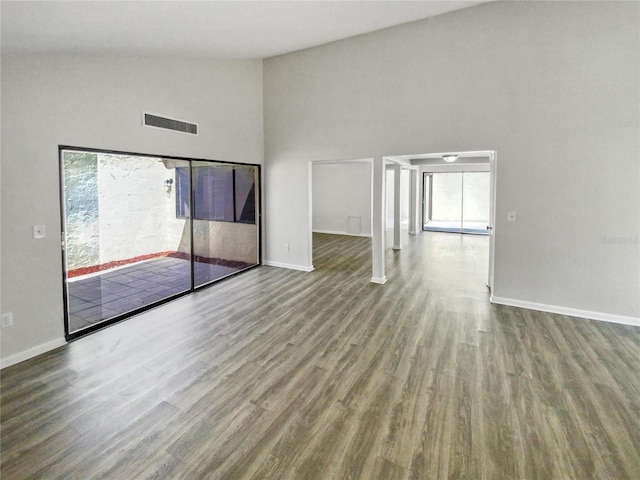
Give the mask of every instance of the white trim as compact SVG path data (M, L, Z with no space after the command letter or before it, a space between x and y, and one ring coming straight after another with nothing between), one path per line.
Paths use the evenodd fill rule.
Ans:
M313 265L313 162L308 162L307 177L307 185L308 187L307 192L308 212L307 239L308 243L307 260L309 265Z
M362 234L354 234L342 231L322 230L315 229L314 228L313 233L320 233L327 234L342 235L360 237L369 237L369 238L373 235L361 233Z
M496 209L497 187L497 155L496 151L493 151L490 156L490 169L489 173L490 179L490 213L489 226L491 227L489 231L489 260L487 285L490 291L493 291L495 276L495 256L496 226Z
M385 284L387 280L386 276L382 277L371 277L370 283L380 284Z
M570 308L553 305L542 304L534 302L525 301L501 297L490 296L490 302L496 304L511 306L564 315L612 323L622 324L636 326L640 326L640 318L636 317L618 315Z
M1 367L2 369L29 359L63 346L68 342L63 338L57 338L59 339L44 343L7 357L1 360Z
M399 155L393 156L389 156L385 157L385 159L394 161L403 160L430 159L435 159L442 158L443 155L456 155L460 158L466 158L486 157L490 156L493 151L491 150L483 150L479 151L469 151L461 152L452 151L437 153L421 154Z
M314 270L313 265L307 266L292 264L285 263L281 262L267 261L263 261L263 265L267 266L271 266L281 268L306 272L310 272Z
M356 163L367 163L372 164L372 157L356 159L345 159L323 160L313 160L308 163L327 165L335 164Z

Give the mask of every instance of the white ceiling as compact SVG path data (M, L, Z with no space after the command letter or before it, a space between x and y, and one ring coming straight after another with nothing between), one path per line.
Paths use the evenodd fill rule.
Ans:
M230 58L266 58L433 16L479 4L483 1L281 1L131 1L121 0L99 1L15 1L1 0L1 42L3 54L41 53L110 54L133 56L176 56Z

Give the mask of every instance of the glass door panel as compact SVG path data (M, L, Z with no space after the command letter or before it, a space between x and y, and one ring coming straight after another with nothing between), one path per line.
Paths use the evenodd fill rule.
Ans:
M258 172L255 166L234 165L211 162L194 162L192 163L193 233L194 287L200 286L258 264L258 236L257 199L256 190Z
M462 232L462 177L461 173L438 173L432 175L431 190L431 216L426 223L425 230L435 231L456 232Z
M464 233L484 234L488 234L486 228L489 224L490 200L490 176L489 172L463 172L463 206L462 229Z
M71 335L158 302L191 289L189 197L180 206L186 214L181 214L176 197L177 184L189 185L189 176L182 178L176 172L188 166L189 162L142 156L66 150L61 153L62 170L65 278L65 316L67 333Z

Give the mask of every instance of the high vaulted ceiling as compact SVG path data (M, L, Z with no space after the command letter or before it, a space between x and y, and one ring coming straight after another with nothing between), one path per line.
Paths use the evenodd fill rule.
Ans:
M3 54L47 53L60 54L111 54L133 56L171 56L233 58L266 58L433 16L479 4L484 1L208 1L120 1L3 1L1 5L1 41Z

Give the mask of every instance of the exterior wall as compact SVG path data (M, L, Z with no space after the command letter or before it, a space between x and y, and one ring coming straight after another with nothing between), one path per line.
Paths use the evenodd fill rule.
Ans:
M240 223L194 220L194 254L198 256L242 262L249 264L258 264L257 240L258 229L256 225Z
M114 155L98 155L98 174L100 214L100 264L158 252L177 251L184 231L188 237L188 225L185 219L176 218L175 181L175 169L167 169L160 158L130 157ZM174 179L174 185L168 193L164 183L168 179Z
M98 183L98 155L85 153L72 153L64 163L65 193L65 215L67 220L66 243L66 257L68 270L101 264L100 254L99 206Z
M67 235L66 256L68 270L94 266L156 253L177 251L185 228L188 236L188 226L185 219L176 218L175 187L168 192L164 184L165 179L175 179L175 169L167 169L160 158L78 153L66 153L67 159L70 154L73 160L64 162L65 167Z
M159 58L131 58L39 55L11 56L2 55L1 82L2 108L1 145L2 165L1 186L2 312L13 311L15 324L2 330L1 348L3 365L63 343L63 315L59 172L58 149L60 145L172 156L262 164L263 154L262 61ZM142 110L196 122L199 126L199 136L142 127ZM33 224L45 224L47 238L35 240L30 235Z
M307 267L311 258L308 245L309 214L307 162L436 152L497 150L497 194L494 296L620 316L640 317L640 181L640 123L638 106L640 102L640 4L636 2L493 2L264 61L267 261ZM517 222L507 222L507 211L517 211ZM291 246L290 252L280 248L285 242Z

